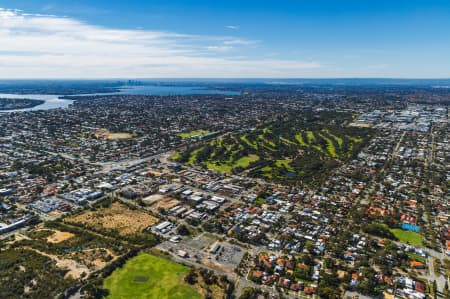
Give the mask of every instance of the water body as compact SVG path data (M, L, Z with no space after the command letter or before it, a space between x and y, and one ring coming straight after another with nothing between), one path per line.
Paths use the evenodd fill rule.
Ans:
M241 92L210 89L202 87L182 86L166 86L148 85L146 86L137 86L121 88L119 92L76 95L77 96L108 95L154 95L158 96L179 95L206 94L239 95ZM44 110L60 108L66 108L75 101L71 100L61 99L62 95L22 94L0 94L0 98L19 99L30 99L45 100L44 104L36 106L32 108L2 111L3 112L12 112L27 111Z
M28 111L53 109L60 108L66 108L75 101L69 100L60 99L60 95L52 95L30 94L0 94L0 98L13 99L30 99L43 100L46 102L31 108L20 109L0 111L0 113Z

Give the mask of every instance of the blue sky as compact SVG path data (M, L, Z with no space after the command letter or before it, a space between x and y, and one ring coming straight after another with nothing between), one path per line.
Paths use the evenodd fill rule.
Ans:
M39 1L0 1L0 78L97 78L120 77L146 78L169 77L283 77L312 78L357 77L436 78L450 78L450 1L384 0L372 1L358 0L272 1L266 0L186 1L133 1Z

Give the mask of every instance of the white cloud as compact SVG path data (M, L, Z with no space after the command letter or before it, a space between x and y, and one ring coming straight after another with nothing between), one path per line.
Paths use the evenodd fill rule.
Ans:
M226 45L252 45L258 43L257 41L241 39L239 38L230 38L225 40L222 42Z
M320 68L319 62L309 61L282 60L258 58L246 59L227 56L228 52L239 54L248 47L254 47L258 42L235 37L207 36L182 34L171 32L106 28L85 23L76 19L49 15L28 14L17 10L0 9L0 78L74 78L155 77L278 77L307 76L310 71Z
M233 47L224 45L220 45L218 46L208 46L205 48L212 51L223 52L227 52L233 49Z
M239 26L231 25L226 26L227 29L236 30L240 29L239 28Z

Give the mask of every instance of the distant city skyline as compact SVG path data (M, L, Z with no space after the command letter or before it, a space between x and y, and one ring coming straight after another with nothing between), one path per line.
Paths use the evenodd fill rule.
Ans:
M0 79L48 78L80 79L113 78L450 78L450 40L447 32L450 27L450 3L446 1L353 1L252 1L136 1L31 1L0 1Z

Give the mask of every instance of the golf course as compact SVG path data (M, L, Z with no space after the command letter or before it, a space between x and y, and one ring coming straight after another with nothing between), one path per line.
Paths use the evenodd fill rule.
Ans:
M299 181L307 182L317 180L344 161L353 157L370 138L372 133L369 129L354 128L344 125L329 125L328 119L329 115L323 114L323 120L316 115L311 121L296 118L286 121L279 121L261 126L252 130L223 136L210 140L206 140L203 144L189 148L183 152L178 152L171 156L173 160L189 165L199 165L205 168L222 173L243 173L249 176L258 177L284 182ZM343 121L349 116L342 116Z

